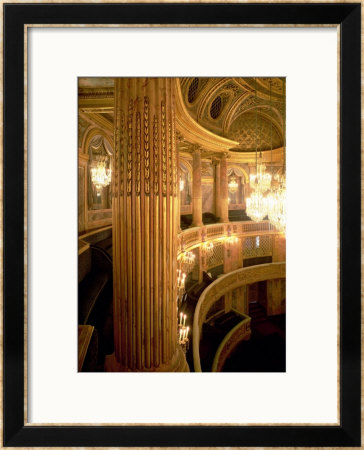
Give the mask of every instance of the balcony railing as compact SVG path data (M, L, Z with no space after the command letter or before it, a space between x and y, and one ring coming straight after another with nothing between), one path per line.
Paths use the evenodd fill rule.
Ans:
M279 262L243 268L231 272L220 277L208 286L203 292L197 304L194 316L193 325L193 352L194 368L196 372L201 372L200 352L199 351L202 328L210 309L214 304L218 300L227 293L247 284L251 284L260 281L285 278L286 274L286 266L285 262Z
M220 372L224 365L226 360L234 351L239 343L250 338L251 334L251 318L248 316L242 315L242 321L230 330L226 335L220 344L215 355L212 366L212 372Z
M178 234L177 240L178 248L178 253L184 251L188 251L199 245L203 241L216 240L225 238L229 234L239 237L243 235L246 236L274 234L278 234L278 233L272 224L268 221L257 222L247 221L243 221L241 222L235 222L211 224L187 229Z

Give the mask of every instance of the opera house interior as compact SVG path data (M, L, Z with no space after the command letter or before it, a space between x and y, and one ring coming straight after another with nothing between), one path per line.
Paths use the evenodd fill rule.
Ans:
M190 78L85 78L78 78L78 370L89 372L284 372L286 368L286 236L286 150L285 135L286 113L286 81L284 77Z

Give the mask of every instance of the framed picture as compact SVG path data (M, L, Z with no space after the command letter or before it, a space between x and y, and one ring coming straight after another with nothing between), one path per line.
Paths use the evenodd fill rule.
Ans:
M360 317L360 252L361 45L361 3L263 4L207 3L39 4L4 4L4 122L3 195L4 204L3 265L3 446L157 447L266 446L361 446L360 392L361 342ZM140 370L140 366L151 367L147 330L135 344L146 350L142 360L127 364L116 348L126 341L114 339L114 359L109 363L110 373L81 371L86 359L77 351L77 260L80 233L108 225L121 186L129 196L128 149L122 172L112 142L120 142L118 133L138 126L138 114L123 128L121 114L108 124L109 111L120 106L113 93L106 104L96 105L91 116L86 103L95 100L89 86L120 93L126 79L134 86L172 78L186 80L185 97L192 106L196 80L240 80L233 95L257 98L272 106L273 82L285 87L286 113L281 118L283 150L287 152L287 341L284 369L230 373L174 373L170 370ZM240 162L233 159L227 172L232 216L245 206ZM85 169L92 156L92 168L126 175L124 182L104 191L95 171L80 184L80 147L90 151L82 154ZM168 195L181 179L185 188L191 181L188 156L178 175L163 176L164 159L157 177ZM140 186L150 195L148 164L130 177L130 201L137 202ZM93 126L93 120L111 130L107 137L93 131L84 143L77 145L81 127ZM89 187L91 210L79 212L77 199L79 186ZM191 185L180 214L198 214ZM225 96L207 102L212 122L223 110ZM184 319L173 315L182 345L189 341ZM207 166L200 169L206 187L212 177ZM233 140L228 133L214 140L222 146ZM195 135L201 132L204 117L196 115ZM267 123L274 122L263 103L259 106ZM166 247L165 259L174 246L172 230L166 232L172 247ZM168 137L168 119L163 129L163 100L161 130ZM132 258L138 256L138 243L130 249ZM167 323L169 315L162 315L155 323ZM235 229L229 226L227 239L234 238ZM261 245L261 236L254 237L255 250ZM173 151L165 150L173 169ZM160 91L164 94L172 86L170 80ZM236 133L236 148L245 144ZM168 99L165 113L174 115ZM222 368L224 361L220 357L214 367ZM172 348L175 344L172 335L166 334ZM193 354L195 372L199 362ZM92 86L95 79L105 84ZM224 251L232 252L229 241Z

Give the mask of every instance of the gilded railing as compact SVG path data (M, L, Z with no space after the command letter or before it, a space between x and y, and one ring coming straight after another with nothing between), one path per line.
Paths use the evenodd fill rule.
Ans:
M197 246L203 241L216 240L225 238L230 234L238 237L242 235L246 236L255 235L276 234L277 232L272 224L268 221L257 222L249 221L245 221L243 222L236 222L212 224L194 228L189 228L179 233L177 239L178 249L178 253L184 250L187 251L192 249Z
M241 341L249 339L251 334L251 318L248 316L241 315L245 318L241 322L231 329L224 338L219 346L214 358L212 366L212 372L220 372L225 364L226 359L230 356L237 346Z
M211 306L224 295L231 291L244 285L266 280L285 278L286 270L286 266L285 262L265 264L242 268L221 276L207 287L203 292L196 306L193 323L193 351L194 367L196 372L202 371L201 368L199 350L202 327Z

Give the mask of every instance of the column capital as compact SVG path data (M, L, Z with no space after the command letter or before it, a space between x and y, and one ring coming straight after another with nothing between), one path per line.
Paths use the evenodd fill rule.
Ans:
M197 144L193 144L191 147L193 152L194 153L199 152L197 153L201 153L202 149L201 145Z

